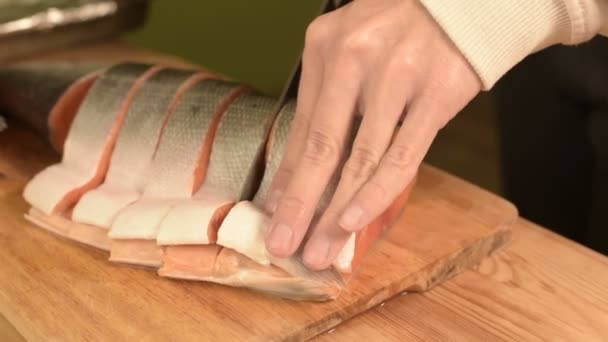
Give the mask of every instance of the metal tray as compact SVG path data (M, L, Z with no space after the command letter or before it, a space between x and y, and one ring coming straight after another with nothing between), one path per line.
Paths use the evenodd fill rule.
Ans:
M8 61L50 49L63 48L81 43L95 41L114 36L142 25L146 19L148 8L148 0L0 0L0 62Z

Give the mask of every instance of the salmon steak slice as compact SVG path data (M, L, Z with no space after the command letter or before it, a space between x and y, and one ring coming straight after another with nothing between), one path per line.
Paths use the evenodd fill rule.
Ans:
M110 261L155 269L163 277L209 282L252 290L273 296L295 300L320 301L335 299L346 289L351 278L375 244L398 217L408 198L414 182L408 186L385 213L359 232L351 234L333 266L325 271L311 271L304 266L300 251L290 258L276 258L267 251L264 240L272 216L263 209L270 187L284 153L296 106L294 99L275 112L276 100L257 93L245 85L218 79L211 74L139 64L124 63L89 76L88 87L81 84L81 98L74 94L77 111L71 114L57 114L53 122L68 122L65 141L57 140L63 148L62 160L39 173L27 185L23 195L32 207L26 217L37 226L74 241L110 251ZM335 171L320 200L311 225L315 225L334 198L341 172ZM352 147L360 121L358 117L346 142L346 152ZM341 170L349 156L345 152L336 169ZM81 77L73 85L86 81Z
M181 201L190 199L205 179L213 140L222 116L230 104L248 88L231 82L208 79L196 84L185 93L165 126L147 176L148 181L141 196L138 200L119 211L111 225L109 236L112 240L110 259L112 261L156 268L161 266L162 247L156 244L157 234L162 221L173 207Z
M335 262L332 269L320 272L311 272L303 265L300 254L290 258L275 258L267 251L264 240L270 221L270 215L262 209L271 183L284 151L295 108L295 101L286 104L277 117L270 134L266 148L266 164L264 176L253 201L242 201L235 205L221 223L218 233L217 243L222 249L214 245L167 247L163 267L158 271L161 276L184 279L194 279L247 288L272 295L295 300L314 300L321 301L336 298L363 258L382 234L398 216L408 197L411 186L406 189L390 208L380 217L358 233L353 234ZM337 186L338 176L334 175L320 201L317 213L321 214L328 205ZM347 156L343 156L341 166L345 161ZM352 134L350 144L355 140ZM208 267L214 263L216 267Z
M264 149L268 133L272 124L273 112L276 105L276 99L254 93L248 93L239 97L228 107L221 120L213 142L207 173L203 184L191 199L177 203L161 223L157 239L159 245L172 245L166 248L179 248L183 245L204 244L215 243L219 226L234 204L240 200L252 197L262 176L263 168Z
M334 275L329 277L324 273L320 273L318 277L308 279L293 275L279 267L272 265L264 266L243 255L229 248L225 248L215 244L208 245L182 246L178 248L167 249L163 257L164 263L163 268L159 269L159 275L166 277L186 280L210 282L235 287L241 287L268 295L296 300L323 301L336 298L344 285Z
M70 212L83 194L99 185L104 179L116 139L132 100L144 82L161 68L129 63L114 66L102 73L92 86L74 118L64 145L64 152L60 163L48 167L38 174L26 185L23 195L25 199L32 207L26 219L36 215L36 221L46 220L53 222L50 216L64 216ZM66 230L59 227L55 233L61 234ZM66 236L70 236L71 228Z
M104 244L109 251L110 240L107 235L112 222L119 211L140 198L147 181L146 177L163 128L185 92L203 79L210 78L210 74L174 69L163 69L147 80L133 100L118 137L110 162L109 168L104 181L100 186L85 193L73 209L73 213L71 217L73 222L72 234L80 237L80 242L97 247L100 240L107 240ZM87 243L90 236L92 238L91 243ZM83 235L75 231L81 230Z
M286 104L279 114L271 135L267 149L268 155L264 177L252 203L244 202L240 203L231 210L219 228L217 244L231 248L262 264L269 264L277 261L267 252L264 239L270 220L270 215L263 210L271 183L278 168L285 149L288 135L295 111L295 100ZM387 210L369 225L357 233L352 234L333 265L334 270L340 273L346 281L383 233L399 216L409 197L413 184L412 182L402 193ZM337 188L340 177L340 172L335 172L321 197L311 227L315 224L328 206ZM356 118L345 151L349 151L353 144L361 118ZM341 159L336 170L342 170L349 155L344 154ZM291 260L289 265L294 268L300 260ZM297 265L298 269L306 268L301 265ZM288 263L283 259L281 263Z

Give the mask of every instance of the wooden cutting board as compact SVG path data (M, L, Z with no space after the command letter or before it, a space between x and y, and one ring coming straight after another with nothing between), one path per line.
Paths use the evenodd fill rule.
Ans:
M26 340L39 341L57 340L66 341L98 340L111 341L223 340L256 341L307 339L330 329L345 320L405 291L421 291L428 290L480 261L510 240L510 225L516 220L517 212L511 204L498 197L427 165L420 169L419 182L401 219L363 264L362 271L339 300L323 303L300 303L268 297L245 290L212 284L164 279L147 270L131 268L110 263L106 254L56 237L26 222L23 217L28 207L21 197L23 186L35 173L58 159L43 142L24 129L12 124L8 131L0 133L0 313Z

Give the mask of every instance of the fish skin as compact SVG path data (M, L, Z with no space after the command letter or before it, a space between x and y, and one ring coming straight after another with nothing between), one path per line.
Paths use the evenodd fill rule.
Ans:
M205 184L214 187L220 187L230 193L238 200L250 199L256 191L264 168L257 165L264 157L264 149L273 120L273 112L277 99L253 92L249 92L238 98L230 105L223 117L217 131Z
M123 237L114 242L127 244L115 256L115 261L157 268L164 262L158 273L164 277L208 281L231 286L248 288L252 290L287 299L323 301L336 298L345 287L344 276L341 272L349 272L360 263L361 258L368 252L370 243L380 238L380 233L390 226L402 208L412 188L408 187L392 207L361 234L354 234L346 248L353 248L353 255L346 258L346 265L319 272L311 272L303 265L300 254L290 258L276 258L266 253L263 240L258 237L264 235L263 231L253 232L260 236L251 238L263 253L255 255L239 244L210 245L167 248L166 252L156 246L153 239ZM240 208L257 211L254 215L268 219L269 215L262 209L270 184L282 157L295 108L295 100L285 106L275 121L266 142L262 141L258 146L253 161L266 160L263 176L253 200L250 193L257 183L256 166L245 171L239 169L241 165L231 165L229 161L240 156L229 157L224 153L216 155L222 167L235 172L231 177L221 172L214 174L213 168L205 169L202 176L193 175L192 185L189 190L190 194L196 192L197 180L203 183L202 189L208 184L220 183L213 188L220 192L239 194L239 210L233 210L228 215L233 214L232 218L241 213ZM322 197L314 220L325 210L335 191L340 175L336 171ZM176 199L175 194L167 196L167 191L175 190L165 185L166 192L157 189L149 204L166 206L167 198L171 203ZM226 138L230 145L239 146L239 133L231 129L221 134L221 120L216 138ZM83 242L73 232L74 222L56 215L68 230L61 235ZM48 221L40 220L36 215L30 216L31 221L44 228L57 231L57 227L48 227ZM140 249L129 252L128 244L133 242L140 243ZM242 223L239 231L223 231L230 236L244 233ZM362 254L356 250L360 240L366 240ZM337 170L341 169L348 155L344 155ZM258 224L248 228L266 228L267 224ZM164 215L162 209L150 222ZM349 144L353 144L357 120ZM248 96L237 96L234 104ZM208 165L214 161L212 152ZM178 157L171 155L172 160L176 162ZM261 151L265 151L265 158L261 158ZM268 132L269 123L263 126ZM186 184L183 193L188 193ZM198 153L198 160L204 154ZM184 256L194 257L184 260ZM238 225L230 224L233 229Z
M208 249L217 248L213 245L191 246L167 246L163 265L159 270L159 275L172 278L206 281L237 287L243 287L270 295L293 300L325 301L335 298L345 286L339 273L331 269L319 272L312 272L305 267L299 255L291 258L275 258L267 252L264 241L265 231L270 220L269 215L259 206L249 201L240 201L228 214L219 229L217 244L223 247L218 254L210 254ZM296 103L290 102L277 114L264 147L266 164L264 176L255 196L257 203L263 203L267 189L277 168L284 150L287 134L293 118ZM214 268L209 268L208 263L214 263Z
M131 246L123 245L127 248L137 248L137 241L144 243L151 241L155 243L160 224L170 210L181 201L188 200L200 187L205 178L213 141L220 121L228 106L249 88L235 83L221 80L204 80L189 90L175 110L165 129L152 163L149 178L151 182L146 185L143 195L139 200L120 211L112 225L108 236L113 239L128 239L134 242ZM118 255L128 255L129 251L119 251L112 248L110 260L120 262ZM161 260L143 260L149 264L154 262L160 266ZM137 265L137 260L131 259L125 261Z
M118 139L104 183L99 187L85 194L74 208L72 218L73 222L70 237L84 244L110 251L111 242L108 236L108 230L119 211L140 198L147 182L146 176L163 131L175 108L190 88L205 79L215 78L213 74L181 69L163 69L148 80L134 99ZM155 245L148 248L151 252L149 259L156 260L159 253ZM115 249L114 259L125 259L116 255L116 250L126 250L120 246L128 243L121 242ZM140 253L138 258L147 257L146 253Z
M140 198L146 183L146 171L150 166L159 139L164 125L171 117L173 108L170 107L181 86L195 75L199 81L203 77L208 77L208 74L198 74L189 70L165 69L155 74L144 84L139 92L134 98L117 139L115 148L111 158L110 165L103 184L96 188L84 194L73 210L72 221L93 225L104 228L110 227L118 211Z
M273 119L277 99L250 92L238 97L227 109L222 118L214 139L205 181L201 187L190 200L181 202L172 208L160 225L157 241L162 245L185 245L214 243L218 228L231 207L240 200L250 198L257 187L263 170L264 148Z
M252 203L243 203L230 212L219 230L217 244L224 245L266 264L271 261L271 255L267 253L264 239L270 215L264 208L270 186L285 152L289 131L294 118L296 105L295 100L291 100L284 105L277 117L268 142L266 164L264 176ZM327 207L337 187L341 170L347 159L348 155L345 153L341 158L336 169L325 188L318 203L311 226L314 226ZM241 227L239 216L253 217L258 216L265 216L265 220L261 218L254 220L260 224ZM356 129L360 123L360 119L356 119L346 144L346 151L353 144L356 134ZM231 237L240 233L256 239L244 240L236 240ZM282 260L283 265L299 270L303 270L303 265L290 264ZM248 228L255 230L264 230L261 232L250 232L246 235L243 231ZM286 258L292 262L296 263L295 258Z
M101 183L105 175L116 137L120 130L121 120L129 106L130 97L137 93L138 84L160 69L142 64L125 63L114 66L106 71L93 86L74 120L64 147L65 151L61 162L47 168L35 176L26 186L23 195L27 202L47 215L61 214L74 205L83 193L95 187ZM99 143L92 146L86 143L93 141Z
M103 70L106 66L99 64L71 63L55 62L51 63L24 63L0 67L0 112L8 117L21 121L30 127L39 135L50 142L52 137L49 125L49 115L59 99L72 84L86 75Z
M195 171L199 163L199 151L203 150L206 138L215 120L219 119L217 111L219 107L236 87L235 85L221 82L216 80L205 80L195 86L187 93L174 111L172 116L165 128L150 168L148 177L149 181L145 186L142 196L138 201L123 209L113 223L110 233L110 238L125 239L155 239L157 227L166 214L178 201L190 198L194 192ZM149 222L144 222L146 215ZM138 222L140 227L135 226Z
M284 153L285 147L285 142L287 141L290 127L294 117L296 105L296 101L291 100L284 105L279 112L275 120L265 148L265 157L266 163L264 169L264 174L261 182L252 200L255 205L261 208L265 208L265 202L269 194L268 193L275 175L280 165L281 159Z

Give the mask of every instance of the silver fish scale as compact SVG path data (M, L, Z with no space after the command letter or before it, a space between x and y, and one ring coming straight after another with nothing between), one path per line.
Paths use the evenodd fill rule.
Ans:
M272 143L268 148L268 154L265 167L264 175L253 201L258 207L264 207L264 204L267 199L271 184L284 154L285 146L288 137L289 129L293 120L295 111L296 104L296 100L291 100L285 104L275 119L275 126L273 129L271 138L269 137Z
M234 83L218 80L205 80L198 83L187 91L175 109L165 128L151 168L150 181L146 189L146 194L156 196L170 197L174 196L179 197L190 196L192 191L191 184L194 168L200 156L200 152L207 135L212 120L219 108L231 91L238 87Z
M74 120L64 147L64 155L69 156L76 156L84 158L92 158L95 160L72 160L78 165L95 165L105 146L105 141L114 124L124 100L137 79L149 69L150 65L127 63L113 66L100 76L91 89L82 104ZM71 158L63 162L72 162Z
M168 108L179 87L193 75L193 71L173 69L163 69L147 80L133 100L118 137L108 173L107 179L120 180L122 184L138 183L145 166L147 167L153 155Z
M212 152L205 185L221 189L236 199L246 199L251 196L263 165L260 165L269 129L272 122L276 99L255 93L248 93L236 99L224 114L213 143Z

